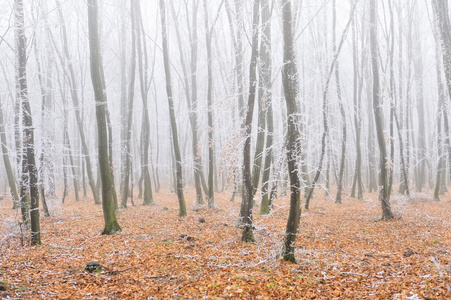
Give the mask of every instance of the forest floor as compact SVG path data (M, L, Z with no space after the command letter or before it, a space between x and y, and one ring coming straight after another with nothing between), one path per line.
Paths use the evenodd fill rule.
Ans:
M230 193L218 193L216 197L217 209L195 206L193 190L186 194L189 216L179 218L176 195L169 193L155 194L157 206L136 206L120 210L117 215L123 232L112 236L100 236L103 222L102 208L89 199L79 202L69 199L62 205L57 199L51 200L52 216L47 219L41 215L42 245L35 247L26 246L28 238L21 236L19 228L20 212L11 210L12 202L5 199L0 202L0 299L119 299L123 298L150 299L450 299L451 271L451 200L444 197L441 202L435 202L425 195L418 195L411 200L396 196L391 203L397 219L390 221L380 221L380 208L376 195L366 194L363 202L348 198L344 198L344 204L338 205L318 192L309 211L303 211L296 251L297 264L282 262L280 256L289 203L289 198L277 198L274 210L270 216L255 215L255 245L240 242L241 229L236 226L240 203L239 196L234 203L229 202ZM96 260L104 267L101 273L89 273L84 270L85 264Z

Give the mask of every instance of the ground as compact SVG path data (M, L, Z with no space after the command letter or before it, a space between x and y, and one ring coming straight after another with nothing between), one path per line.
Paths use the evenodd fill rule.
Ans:
M62 205L57 198L52 200L52 214L50 218L41 217L42 238L43 246L28 247L28 236L22 238L18 224L20 212L11 210L12 202L6 199L0 201L0 299L119 299L123 298L154 299L449 299L451 280L451 200L444 198L438 203L423 195L417 195L412 201L397 196L392 203L396 218L392 221L380 221L380 208L375 195L366 194L364 202L344 197L344 204L338 205L318 192L309 211L303 211L297 242L297 265L280 261L281 246L288 213L289 198L278 198L271 216L255 216L255 245L240 242L242 228L237 227L240 197L232 204L229 193L217 193L216 198L218 210L195 206L193 191L187 191L186 196L189 216L182 218L178 217L177 200L175 195L168 192L155 194L156 206L137 206L120 210L117 215L123 231L113 236L100 236L103 220L101 206L95 206L91 198L76 202L70 198ZM89 273L83 269L91 261L99 262L103 267L101 273Z

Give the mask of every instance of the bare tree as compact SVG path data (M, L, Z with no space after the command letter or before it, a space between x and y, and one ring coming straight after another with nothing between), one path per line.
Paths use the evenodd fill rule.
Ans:
M125 148L123 154L126 156L122 158L125 160L123 172L123 183L121 199L121 207L127 207L127 201L130 189L129 182L130 184L131 162L131 139L133 116L133 106L135 94L134 93L135 88L136 66L136 41L137 29L136 22L135 5L136 5L134 0L130 0L130 10L132 41L131 39L132 52L130 60L130 75L128 95L127 118L126 123Z
M29 188L31 236L31 244L36 245L41 244L39 203L38 173L35 160L34 131L33 123L30 105L28 97L27 70L27 64L26 43L23 4L23 0L15 0L15 22L16 44L16 52L18 63L18 76L19 82L18 86L22 110L23 134L23 156L22 161L23 167L22 171L21 192L21 199L25 199L28 187ZM24 200L21 201L23 205Z
M105 82L104 84L101 68L103 68L101 63L98 22L98 5L97 0L88 0L88 20L90 55L90 60L91 78L95 96L96 108L97 131L98 137L98 155L102 188L102 205L105 224L102 234L112 235L121 230L116 218L113 197L113 182L110 165L108 143L108 138L106 114Z
M378 144L379 146L379 198L382 208L382 220L388 220L393 219L393 214L390 207L390 191L388 185L388 172L386 164L387 153L384 132L384 115L381 98L379 76L378 56L377 33L377 24L376 20L377 12L377 0L370 0L370 32L371 58L373 77L373 108L375 120Z
M251 137L253 113L255 104L257 81L257 67L258 45L259 33L258 29L259 23L259 10L260 0L254 0L253 8L252 29L252 46L251 59L249 73L249 89L247 109L244 125L244 137L243 160L243 168L242 172L244 189L243 192L243 215L244 227L242 235L242 241L247 242L254 242L255 240L253 234L253 198L254 192L251 175Z
M208 204L209 208L213 208L215 206L214 193L214 146L215 148L213 136L214 131L213 122L212 90L212 65L211 42L211 37L212 33L210 28L208 16L207 1L205 0L203 1L205 20L205 32L206 36L207 58L208 73L207 84L207 99L208 121L208 159L209 165L208 172Z
M176 191L179 203L179 216L186 216L186 205L183 192L183 183L182 166L181 155L179 145L177 127L174 108L174 104L172 90L168 45L167 36L166 11L165 10L165 0L160 0L160 9L162 29L163 52L164 60L164 65L166 80L166 90L168 99L169 113L171 128L172 137L173 153L174 153L176 166L175 165L176 173Z
M264 152L261 154L265 156L262 179L262 190L261 188L262 197L260 210L260 214L269 214L270 209L269 200L270 193L269 184L270 175L271 171L272 159L273 135L274 129L273 111L272 104L271 79L272 74L271 70L272 66L271 52L272 48L271 37L271 12L270 1L266 0L262 0L261 7L262 29L262 33L260 47L261 50L260 55L261 60L260 71L260 83L263 102L261 101L265 108L263 111L266 121L266 143Z
M293 37L292 2L289 0L283 0L282 5L283 37L283 59L282 80L287 112L287 160L290 183L290 207L283 247L282 253L284 260L296 263L295 255L294 253L296 237L299 225L301 213L300 200L301 185L297 163L299 143L298 116L298 111L296 103L296 99L298 92L298 75L295 57L295 51Z

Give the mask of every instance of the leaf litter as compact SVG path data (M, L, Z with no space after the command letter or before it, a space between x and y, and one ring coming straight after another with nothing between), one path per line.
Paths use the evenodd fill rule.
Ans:
M239 201L229 202L230 194L217 193L217 209L211 209L196 205L194 192L189 190L186 194L188 207L192 207L187 218L178 217L176 195L169 193L159 193L156 206L136 206L119 210L117 216L123 231L113 236L102 236L103 217L101 207L94 205L91 198L76 202L69 197L64 205L57 205L50 218L41 218L43 245L36 247L27 246L27 238L18 228L20 214L10 209L10 201L0 200L0 299L119 299L123 298L152 299L397 299L450 299L451 278L451 200L444 197L441 202L429 201L424 197L417 201L395 196L392 204L401 212L394 221L379 221L379 207L375 200L361 202L347 197L342 205L336 205L331 199L315 198L309 211L303 211L297 242L296 255L298 264L282 262L280 256L289 205L289 198L277 198L272 214L268 216L254 215L256 244L245 244L240 241L241 229L237 224L240 205ZM91 262L99 263L101 271L90 273L83 269ZM376 195L367 194L365 199L378 199Z

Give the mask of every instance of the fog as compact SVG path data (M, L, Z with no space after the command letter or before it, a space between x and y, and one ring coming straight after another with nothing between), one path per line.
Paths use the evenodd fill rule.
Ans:
M170 74L184 190L195 189L195 176L202 176L201 198L208 194L205 188L210 174L213 181L212 193L229 193L231 198L242 191L242 175L245 115L248 109L249 85L258 84L251 131L251 157L253 172L262 173L264 157L271 155L269 185L284 193L290 186L286 158L287 111L282 81L284 38L283 40L282 1L263 0L261 6L268 5L270 15L265 25L259 20L257 32L252 30L253 1L214 0L205 2L192 0L165 1ZM373 107L373 72L371 58L369 1L323 0L292 1L294 52L297 69L296 126L302 140L297 145L300 154L296 159L303 192L307 195L313 185L326 191L327 198L337 198L337 182L342 182L339 193L356 197L355 188L365 193L378 192L379 152ZM91 197L85 157L90 156L93 179L98 186L101 182L98 155L98 139L95 96L91 79L87 1L23 1L28 93L34 132L34 144L40 185L48 196L73 195L75 183L83 197ZM390 175L392 194L406 193L401 157L405 162L405 168L411 192L432 193L439 184L439 194L446 191L449 180L449 133L447 121L449 97L445 77L439 31L434 28L434 16L430 1L407 1L385 0L377 2L377 58L380 86L378 94L383 111L383 131L387 152L384 163ZM176 159L169 113L166 71L164 65L161 12L158 1L141 1L138 14L132 13L130 1L98 0L99 37L107 107L112 131L109 137L111 162L118 198L122 195L128 155L131 174L127 181L134 198L139 205L143 190L143 165L148 166L154 202L159 204L159 190L177 191ZM21 177L21 148L24 126L21 117L17 84L18 57L16 49L14 1L4 0L0 10L0 93L6 146L16 181ZM257 83L249 82L249 69L252 59L252 37L258 36ZM262 87L262 52L271 58L269 86ZM273 145L267 145L268 105L273 107ZM3 163L0 172L1 190L8 195L10 188ZM256 202L260 203L262 176L254 184ZM144 157L145 131L149 133L148 165ZM207 58L207 34L211 35L211 61ZM87 149L84 154L80 133L80 125L84 131ZM197 144L193 146L193 123L197 131ZM211 109L208 104L209 78L211 82ZM133 100L130 126L128 122L129 103ZM265 37L265 28L270 28L270 39ZM76 119L77 110L81 117L79 125ZM66 123L68 139L63 138ZM214 117L208 124L208 112ZM206 34L205 19L210 27ZM211 77L207 70L211 62ZM195 124L190 118L196 114ZM346 140L343 148L344 128ZM325 134L325 147L321 142Z

